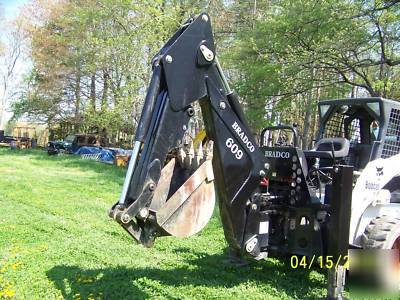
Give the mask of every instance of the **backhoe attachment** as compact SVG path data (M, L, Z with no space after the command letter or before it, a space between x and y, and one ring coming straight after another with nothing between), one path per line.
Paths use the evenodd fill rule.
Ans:
M137 242L147 246L152 246L156 237L167 236L187 237L198 232L207 224L213 213L215 198L218 198L219 210L226 240L232 253L251 256L257 259L264 258L268 252L333 258L342 273L334 269L328 278L333 296L339 294L344 281L344 258L347 254L348 248L353 167L337 165L334 144L330 143L330 151L303 151L282 139L278 145L269 145L266 130L262 134L261 143L257 144L245 118L237 97L230 89L218 62L209 17L204 13L195 18L189 19L161 49L152 61L152 76L136 132L133 150L119 201L110 209L110 214ZM201 112L205 133L199 130L201 122L196 112ZM274 129L291 129L296 137L295 128L278 126ZM323 159L330 161L334 162L329 166L322 165Z
M215 186L218 193L221 217L226 238L232 248L242 250L247 246L252 255L259 255L260 246L254 233L262 217L255 208L252 198L264 173L264 158L250 131L236 96L229 87L217 59L209 16L203 13L196 18L189 18L152 59L152 75L146 96L140 120L137 127L134 145L120 199L111 209L109 215L119 223L137 242L151 247L156 237L169 235L181 237L186 237L197 233L207 224L213 213L215 201ZM198 132L200 128L204 125L204 131ZM253 203L253 210L249 209Z

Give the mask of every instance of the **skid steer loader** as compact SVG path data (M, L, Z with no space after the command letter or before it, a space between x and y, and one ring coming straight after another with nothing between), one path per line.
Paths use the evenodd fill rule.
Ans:
M326 263L333 262L334 267L328 267L328 297L340 298L344 286L345 268L349 248L399 248L400 224L399 182L400 160L400 105L396 102L379 98L324 101L319 104L320 130L314 148L303 152L298 146L296 128L292 126L269 127L262 132L260 145L252 134L237 97L230 88L217 59L209 16L204 13L195 18L191 18L185 22L155 56L152 62L152 75L135 138L132 154L119 201L108 212L137 242L150 248L157 237L166 236L187 237L199 232L211 218L217 197L225 236L231 250L236 253L262 259L270 252L322 258ZM192 139L190 125L200 105L206 134L206 139ZM283 131L292 131L292 139L282 137Z

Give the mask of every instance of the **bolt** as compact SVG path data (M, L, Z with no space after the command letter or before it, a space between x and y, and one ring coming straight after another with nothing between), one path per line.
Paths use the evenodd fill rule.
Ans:
M194 114L194 109L191 107L190 107L187 112L188 112L189 117L190 116L193 116Z
M168 55L165 57L165 61L168 63L172 63L173 59L172 60L172 56Z
M226 107L226 103L223 101L221 101L219 107L220 105L220 108L224 110Z
M185 125L183 125L183 130L186 131L187 130L187 126Z
M202 16L202 20L206 22L208 22L208 16L204 14Z
M142 208L144 209L141 209L139 213L140 217L144 218L143 219L147 217L149 212L147 208Z
M149 189L150 191L154 191L155 189L155 185L156 184L153 183L149 184Z
M268 170L270 169L270 164L269 163L265 163L264 166L265 169Z
M262 177L264 177L266 174L264 170L260 170L259 175Z
M130 218L128 214L124 214L122 217L122 222L127 223L129 222Z
M252 210L257 210L257 204L252 204L252 207L251 205Z
M339 168L335 167L334 170L335 173L339 173Z

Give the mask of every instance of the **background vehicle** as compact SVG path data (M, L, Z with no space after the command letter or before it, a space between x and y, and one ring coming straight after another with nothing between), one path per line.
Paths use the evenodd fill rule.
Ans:
M85 146L92 146L96 145L97 141L96 135L92 134L71 134L67 135L63 141L52 141L48 142L46 149L49 155L53 155L62 152L69 153L73 153L77 151L80 147Z
M295 128L284 126L264 129L259 146L252 135L236 95L230 89L216 57L211 27L208 15L202 14L197 18L188 20L163 47L153 60L153 73L135 139L134 147L120 199L111 209L110 214L137 242L150 247L158 236L189 236L204 228L212 214L215 200L214 182L218 196L221 218L226 239L232 252L261 259L271 252L322 258L328 270L328 297L340 298L344 284L345 268L349 247L396 248L399 234L399 205L395 200L398 190L399 154L398 133L398 117L399 107L396 102L377 98L357 100L340 100L320 103L321 124L317 141L313 149L304 151L298 148ZM188 125L195 114L196 105L200 105L207 138L202 142L191 140ZM294 138L273 138L282 129L291 130ZM371 181L371 171L375 177Z

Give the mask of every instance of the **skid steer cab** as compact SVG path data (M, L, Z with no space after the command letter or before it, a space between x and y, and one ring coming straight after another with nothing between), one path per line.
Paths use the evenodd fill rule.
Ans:
M296 127L290 126L278 126L265 128L261 137L265 150L265 156L270 158L273 163L270 184L270 190L275 184L275 179L290 175L288 161L295 151L299 156L301 171L305 176L308 188L313 196L318 198L321 203L329 203L329 195L326 184L331 182L331 171L334 166L339 164L353 167L354 171L351 212L351 218L349 244L356 247L379 247L399 249L400 187L400 103L395 101L381 98L348 99L330 100L322 101L318 103L320 124L316 139L312 148L307 150L301 150L297 148L298 139ZM388 226L391 230L386 233L387 243L371 235L371 231L376 222L380 223L389 221ZM292 159L297 162L297 157ZM375 238L375 242L370 241Z
M270 158L271 172L266 185L269 194L282 199L290 199L292 204L299 200L297 192L285 191L284 184L285 179L296 178L296 183L301 184L305 178L306 184L298 189L301 194L308 190L310 199L317 199L317 202L335 206L334 202L346 200L340 198L340 194L332 193L333 172L337 165L351 166L354 171L352 181L351 202L338 204L346 207L346 213L337 220L347 220L350 213L350 222L344 227L349 233L349 247L355 249L363 249L368 252L376 250L377 255L383 254L394 257L391 266L382 263L378 264L372 269L364 269L365 272L375 273L376 277L370 280L378 285L396 289L399 285L400 217L400 102L381 98L324 100L318 104L320 124L316 140L312 148L307 150L300 150L297 146L298 140L296 126L275 126L264 129L261 139L264 146L265 156ZM359 272L359 266L354 266L355 273ZM360 260L355 256L354 261ZM331 239L328 234L326 238Z
M332 160L354 167L354 179L352 196L351 219L349 241L351 246L367 248L400 249L400 102L379 98L367 98L363 99L348 99L324 101L319 102L320 126L316 144L310 151L303 151L312 170L314 164L321 166L329 165L329 160L321 156L315 158L314 154L321 150L326 151L330 144L339 149L331 152L335 156ZM319 181L314 178L310 178L311 187L319 187ZM318 192L323 196L323 191Z
M269 133L275 131L272 127L263 132L262 143L258 144L252 134L236 95L230 88L218 61L209 16L204 13L195 18L188 19L166 43L152 60L152 74L135 137L132 154L120 198L108 214L123 227L137 243L150 247L158 237L167 236L187 237L199 232L211 218L217 197L225 237L232 252L260 259L270 253L287 253L295 255L330 257L338 268L332 269L328 278L329 294L333 297L340 295L344 282L343 264L348 253L349 241L357 246L361 223L350 219L352 209L353 167L357 172L366 171L370 166L362 164L366 161L349 162L351 153L358 153L352 143L352 135L346 135L350 122L351 104L346 112L337 110L344 104L320 104L322 125L319 139L314 149L303 151L298 148L295 127L276 128L290 130L294 136L293 140L278 138L279 142L270 144ZM385 136L390 136L389 125L384 117L382 99L371 105L365 100L360 108L360 117L374 116L379 122L378 137L371 145L371 153L383 154L385 145ZM343 132L334 137L327 136L330 127L324 127L337 112L343 119ZM374 199L374 204L390 205L382 195L390 196L385 192L378 193L380 198ZM396 188L376 185L375 191L388 190L390 195L396 194ZM369 133L371 129L360 120L360 134ZM366 217L366 210L372 202L367 205L358 220ZM359 144L365 141L361 134ZM357 183L363 176L359 175Z

